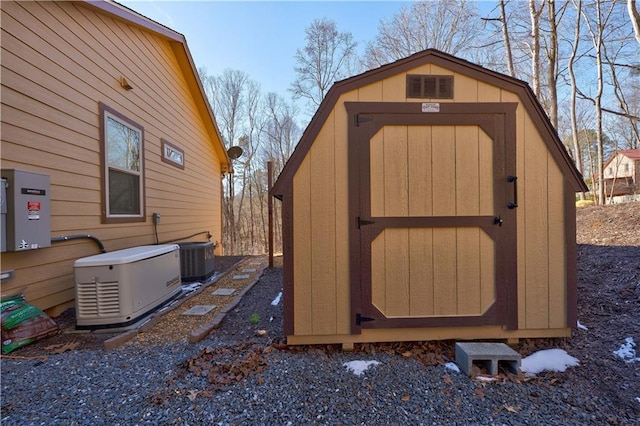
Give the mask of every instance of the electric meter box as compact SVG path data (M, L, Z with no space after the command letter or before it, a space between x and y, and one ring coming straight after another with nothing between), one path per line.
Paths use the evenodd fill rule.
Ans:
M14 169L1 169L2 179L6 180L6 229L2 230L6 246L2 248L8 251L21 251L49 247L51 243L50 202L50 180L48 175Z

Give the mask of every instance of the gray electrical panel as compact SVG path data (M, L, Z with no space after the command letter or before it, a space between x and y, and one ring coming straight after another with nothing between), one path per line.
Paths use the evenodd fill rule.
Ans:
M1 224L0 247L0 252L6 252L6 219L7 211L6 188L7 184L6 179L2 178L0 181L0 206Z
M48 175L13 169L2 169L1 173L2 179L6 181L6 202L6 216L3 212L3 232L2 239L6 241L6 246L2 246L3 251L21 251L47 247L51 246L50 203L50 184ZM4 221L6 217L6 226Z

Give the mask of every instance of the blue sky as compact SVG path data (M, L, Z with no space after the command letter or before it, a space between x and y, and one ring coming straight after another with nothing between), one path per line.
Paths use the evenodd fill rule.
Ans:
M324 1L320 2L304 1L147 1L119 1L139 13L185 35L190 50L197 67L205 67L210 75L218 75L226 68L244 71L254 80L261 84L263 92L275 92L289 99L288 87L295 77L295 51L304 46L304 29L316 18L326 17L335 20L339 30L351 32L361 48L376 35L380 19L392 17L407 2L393 1Z

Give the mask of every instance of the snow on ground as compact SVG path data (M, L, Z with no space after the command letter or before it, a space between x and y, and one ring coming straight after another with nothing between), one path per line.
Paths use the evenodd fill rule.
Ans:
M579 360L567 354L567 352L561 349L549 349L536 352L521 360L521 371L528 375L534 375L543 371L551 371L564 372L569 367L575 366L579 365Z
M443 366L448 369L459 373L460 371L458 365L452 362L448 362Z
M277 306L279 303L281 299L282 295L282 291L280 292L279 292L275 299L271 302L272 307L273 306Z
M577 328L580 329L584 330L588 330L588 328L582 324L581 325L580 321L577 321Z
M627 363L632 363L638 361L640 361L640 357L636 357L636 349L635 351L636 344L632 337L627 337L624 344L622 344L618 350L613 352L613 353L619 357Z
M353 361L347 362L343 364L346 368L354 373L354 374L359 376L371 366L380 364L380 362L374 360L366 361L357 360Z

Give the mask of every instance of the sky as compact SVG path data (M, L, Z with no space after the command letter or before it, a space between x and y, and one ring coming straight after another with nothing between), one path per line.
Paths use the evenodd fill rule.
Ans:
M263 93L275 92L288 99L290 95L287 91L295 77L295 54L297 49L304 47L305 28L315 19L326 17L335 21L339 31L350 31L361 48L377 34L379 19L392 17L408 2L394 1L155 1L144 0L124 1L120 0L121 4L184 35L197 68L206 67L208 75L219 75L227 68L246 72L250 78L260 83Z

